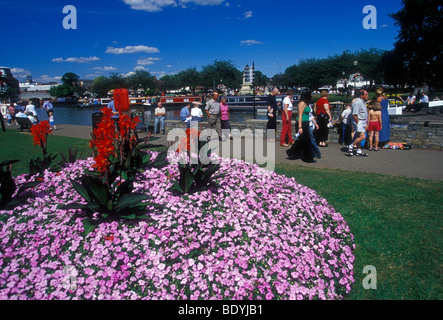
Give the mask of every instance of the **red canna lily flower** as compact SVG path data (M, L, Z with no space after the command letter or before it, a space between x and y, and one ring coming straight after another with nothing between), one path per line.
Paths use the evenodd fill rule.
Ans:
M37 146L38 145L42 147L42 148L46 148L46 139L48 134L52 134L50 124L49 126L49 121L46 120L32 126L30 130L33 137L33 144Z

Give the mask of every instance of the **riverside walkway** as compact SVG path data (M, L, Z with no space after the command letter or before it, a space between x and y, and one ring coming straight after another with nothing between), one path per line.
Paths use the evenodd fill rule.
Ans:
M343 170L381 174L443 181L443 152L439 150L418 149L404 150L399 150L381 149L377 152L364 151L370 155L364 158L360 157L348 157L344 146L330 142L328 147L321 148L322 158L318 159L316 163L306 163L299 160L289 160L285 152L288 148L280 147L279 141L275 141L275 160L276 164L299 165L314 168L339 169ZM90 139L92 130L91 126L85 126L62 124L57 124L57 130L52 131L54 135ZM152 135L159 138L154 144L161 144L166 147L171 144L167 142L167 135ZM146 133L141 133L140 137L146 136ZM244 157L244 146L242 146L243 151L242 154Z

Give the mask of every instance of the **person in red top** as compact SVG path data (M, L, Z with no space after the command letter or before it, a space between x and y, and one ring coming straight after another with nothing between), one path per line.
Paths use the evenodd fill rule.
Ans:
M328 124L332 118L330 110L330 106L328 101L328 97L329 93L324 89L321 93L321 98L317 101L316 105L317 123L319 127L317 131L317 142L320 147L326 147L328 146L326 142L328 139L328 135L329 131Z
M13 104L11 103L9 107L8 108L9 112L11 116L11 123L17 125L17 123L15 115L15 108Z

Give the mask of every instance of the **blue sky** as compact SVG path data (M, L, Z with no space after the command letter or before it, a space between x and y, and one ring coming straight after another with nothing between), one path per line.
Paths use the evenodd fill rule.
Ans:
M143 69L158 77L179 72L190 67L200 69L216 60L231 60L239 70L255 62L256 69L271 77L303 59L322 58L349 50L353 51L372 48L392 50L398 31L388 14L401 10L401 0L332 0L300 1L266 0L65 0L45 0L41 1L0 0L0 29L2 33L2 47L0 51L0 65L11 68L14 76L22 81L29 72L36 81L58 81L65 72L73 72L84 78L92 79L101 75L109 76L111 72L127 75L136 70ZM377 29L365 29L362 22L367 15L362 10L367 4L376 7ZM76 8L76 29L65 29L62 22L75 12L63 13L63 9L67 4Z

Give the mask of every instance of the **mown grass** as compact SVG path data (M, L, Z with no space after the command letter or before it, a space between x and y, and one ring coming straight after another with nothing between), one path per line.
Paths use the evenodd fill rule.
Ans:
M33 138L29 132L20 132L16 129L7 129L7 132L0 132L0 162L7 160L20 160L20 162L15 163L13 166L13 175L15 176L26 173L29 173L28 166L30 160L38 157L42 158L42 150L40 146L33 146ZM54 135L48 135L47 145L48 153L55 155L58 154L58 157L54 160L57 162L62 160L60 153L67 155L70 148L78 150L78 155L83 154L83 159L91 155L92 155L88 140L76 138L58 136Z
M441 257L442 241L442 224L443 182L365 173L350 172L342 170L318 169L285 164L276 166L277 173L296 178L297 182L315 190L331 204L347 221L355 238L356 248L354 252L356 259L354 264L355 280L349 299L439 299L443 298L441 275L443 270ZM367 265L375 266L377 273L377 289L365 290L362 284L363 280L368 274L363 274L363 268Z
M355 238L356 248L354 252L356 259L354 263L355 282L348 299L360 300L369 299L442 299L442 234L442 224L443 182L346 171L340 170L309 168L294 164L278 164L275 172L294 178L299 183L315 190L331 204L347 221ZM34 147L29 133L20 133L15 130L0 133L0 161L12 159L22 160L14 166L13 175L27 173L27 165L31 158L41 157L42 153L39 147ZM53 153L67 153L70 148L76 148L88 157L91 153L87 140L50 135L48 139L48 152ZM362 281L367 275L363 273L363 268L368 265L375 266L377 273L377 289L363 289Z

